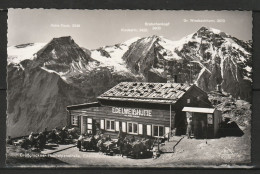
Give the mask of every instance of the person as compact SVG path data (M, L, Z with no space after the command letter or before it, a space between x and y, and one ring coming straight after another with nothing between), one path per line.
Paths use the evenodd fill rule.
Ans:
M28 138L29 142L30 142L31 146L34 146L36 142L36 140L33 134L33 132L31 132Z
M123 139L124 138L120 137L118 139L117 145L119 148L120 153L123 157L123 148L124 144Z
M96 142L97 143L95 138L93 134L90 136L90 141L93 148L96 146Z
M106 141L111 141L111 138L109 134L107 138L106 136Z
M11 137L12 136L8 136L8 139L6 140L7 144L12 145L13 143Z
M89 137L93 136L92 135L92 131L91 130L89 131L88 132Z
M118 138L122 138L122 128L120 126L118 134Z
M187 138L190 139L192 131L192 119L190 116L187 121Z
M46 138L42 132L40 132L37 138L40 150L41 149L43 149L46 143Z
M134 134L131 139L132 144L135 140Z
M77 149L78 147L80 152L82 150L81 145L84 138L84 134L82 133L78 139L77 144Z
M127 137L125 137L123 141L123 142L127 144L128 142L129 144L129 141Z
M61 143L65 143L65 139L67 138L66 127L63 127L60 133Z
M43 135L47 138L48 133L47 128L44 128L43 133Z
M160 153L158 147L159 146L153 146L152 150L153 154L153 158L155 158L155 159L159 157Z
M205 123L204 120L201 120L201 137L203 138L207 138L206 135Z
M57 140L56 129L53 129L52 132L49 133L48 138L50 142L58 143L57 142Z

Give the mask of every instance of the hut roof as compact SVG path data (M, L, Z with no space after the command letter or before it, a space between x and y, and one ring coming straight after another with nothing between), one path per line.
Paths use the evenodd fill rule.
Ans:
M100 99L113 100L126 101L145 102L152 103L174 103L178 101L193 85L192 84L174 83L157 83L135 82L122 82L117 85L104 93L97 98Z

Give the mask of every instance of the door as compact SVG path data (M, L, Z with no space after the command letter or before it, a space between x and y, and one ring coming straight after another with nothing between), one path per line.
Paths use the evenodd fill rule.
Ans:
M207 136L207 118L206 114L200 113L194 113L194 134L195 138L206 138Z

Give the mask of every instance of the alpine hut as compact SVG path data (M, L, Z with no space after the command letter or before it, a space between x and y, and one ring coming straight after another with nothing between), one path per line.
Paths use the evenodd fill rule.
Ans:
M206 92L205 92L195 85L191 84L175 83L155 83L133 82L122 82L96 98L98 102L67 106L68 116L68 124L80 128L81 133L90 132L95 134L97 130L102 130L105 134L116 135L120 131L121 131L128 135L132 135L150 137L161 137L174 130L176 135L181 135L186 134L187 119L186 112L183 112L184 107L203 108L213 108L209 100Z

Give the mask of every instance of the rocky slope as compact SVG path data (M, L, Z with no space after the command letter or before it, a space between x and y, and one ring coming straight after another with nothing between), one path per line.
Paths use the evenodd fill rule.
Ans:
M195 63L199 64L202 68L199 74L197 81L197 85L201 87L207 91L211 91L215 89L217 84L221 85L222 89L237 98L239 97L246 100L251 100L251 90L252 74L251 70L252 64L252 49L251 45L244 42L222 32L218 30L213 29L209 29L202 27L199 31L192 35L191 40L183 45L182 49L179 50L179 55L187 59L193 59Z
M123 43L110 46L106 46L93 50L89 50L78 46L71 37L67 37L55 38L46 44L42 43L32 43L19 45L8 48L8 113L7 134L13 136L25 135L32 131L40 131L47 125L49 129L66 124L66 105L95 101L97 96L122 81L135 81L166 82L168 76L175 77L178 82L187 83L195 83L200 87L206 91L213 91L219 83L224 92L228 92L235 98L240 98L250 101L251 97L250 93L251 87L251 56L252 48L250 42L244 42L218 30L203 27L196 32L178 41L172 41L162 37L154 36L142 38L134 38Z
M251 116L252 112L251 108L252 106L249 102L242 100L238 100L234 98L228 93L223 92L221 93L216 91L212 91L207 95L209 95L209 99L214 107L215 107L222 112L223 119L228 118L232 121L236 122L236 123L240 128L245 129L251 129Z
M11 136L18 136L27 135L32 131L42 131L46 127L53 128L59 125L66 125L66 116L67 114L65 109L68 104L73 104L76 102L82 103L88 100L82 95L81 91L66 83L63 80L58 74L49 72L44 70L40 67L30 68L31 60L24 60L20 66L23 66L24 70L22 68L12 65L8 65L8 89L7 93L8 105L7 113L8 117L7 122L7 134Z
M200 87L206 91L214 91L219 83L223 90L230 93L237 98L239 97L246 100L251 100L250 92L251 90L251 84L252 50L251 44L242 41L215 29L210 29L203 27L196 32L178 41L171 41L162 37L155 36L139 39L131 45L123 57L129 69L136 74L143 74L147 81L152 81L155 74L159 76L161 81L166 81L166 75L177 76L178 82L187 83L195 83Z

